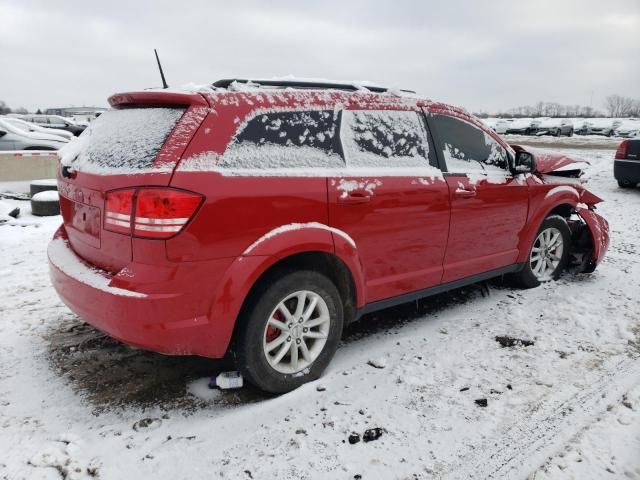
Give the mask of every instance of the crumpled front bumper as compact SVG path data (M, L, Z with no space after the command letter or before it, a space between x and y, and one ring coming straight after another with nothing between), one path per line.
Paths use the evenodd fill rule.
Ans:
M590 209L578 207L576 210L578 214L584 221L591 237L592 249L589 261L584 265L584 271L589 272L595 270L596 266L601 262L609 246L610 239L609 232L609 225L606 219Z

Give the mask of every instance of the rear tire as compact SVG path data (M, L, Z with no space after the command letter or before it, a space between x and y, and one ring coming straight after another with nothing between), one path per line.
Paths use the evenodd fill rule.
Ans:
M569 258L571 233L566 221L562 216L552 215L545 219L537 233L528 255L526 263L521 271L510 275L508 279L516 285L525 288L533 288L539 286L542 282L557 280L562 272L566 268Z
M334 355L342 334L343 322L343 305L337 288L326 276L314 271L305 270L286 273L270 282L264 281L251 295L239 318L238 330L233 349L238 368L248 381L264 391L272 393L285 393L320 377Z
M629 189L627 188L632 188L634 185L630 182L627 180L619 180L617 181L620 188Z

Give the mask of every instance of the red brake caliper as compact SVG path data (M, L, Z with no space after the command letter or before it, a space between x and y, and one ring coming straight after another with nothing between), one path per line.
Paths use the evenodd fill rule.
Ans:
M274 340L280 336L281 332L280 330L273 326L269 325L265 333L265 339L267 343L268 343ZM277 320L282 321L282 316L280 312L279 311L274 314L273 318Z

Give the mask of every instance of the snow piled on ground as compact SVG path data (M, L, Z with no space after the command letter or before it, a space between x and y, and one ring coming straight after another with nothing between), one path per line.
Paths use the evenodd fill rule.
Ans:
M0 312L0 479L240 478L253 479L357 478L412 479L443 478L640 478L640 296L640 224L634 220L640 210L640 190L619 190L612 176L612 150L567 150L591 162L589 188L607 200L598 209L611 221L612 243L606 260L593 275L566 275L560 280L533 290L517 290L495 283L486 288L471 287L366 317L348 329L335 359L321 379L284 396L270 398L248 387L238 391L209 391L206 378L227 367L224 362L162 356L126 347L81 323L58 299L47 278L46 247L60 220L30 216L28 202L18 202L24 213L20 224L0 226L0 281L3 297ZM383 429L380 439L350 444L349 437L377 427ZM533 342L504 346L495 338L504 336Z

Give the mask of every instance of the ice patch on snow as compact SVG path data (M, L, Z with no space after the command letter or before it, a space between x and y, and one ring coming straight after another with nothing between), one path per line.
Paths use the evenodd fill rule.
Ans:
M197 398L204 401L208 402L213 401L217 399L222 395L221 390L214 388L209 388L210 377L203 377L190 382L187 386L187 392Z

